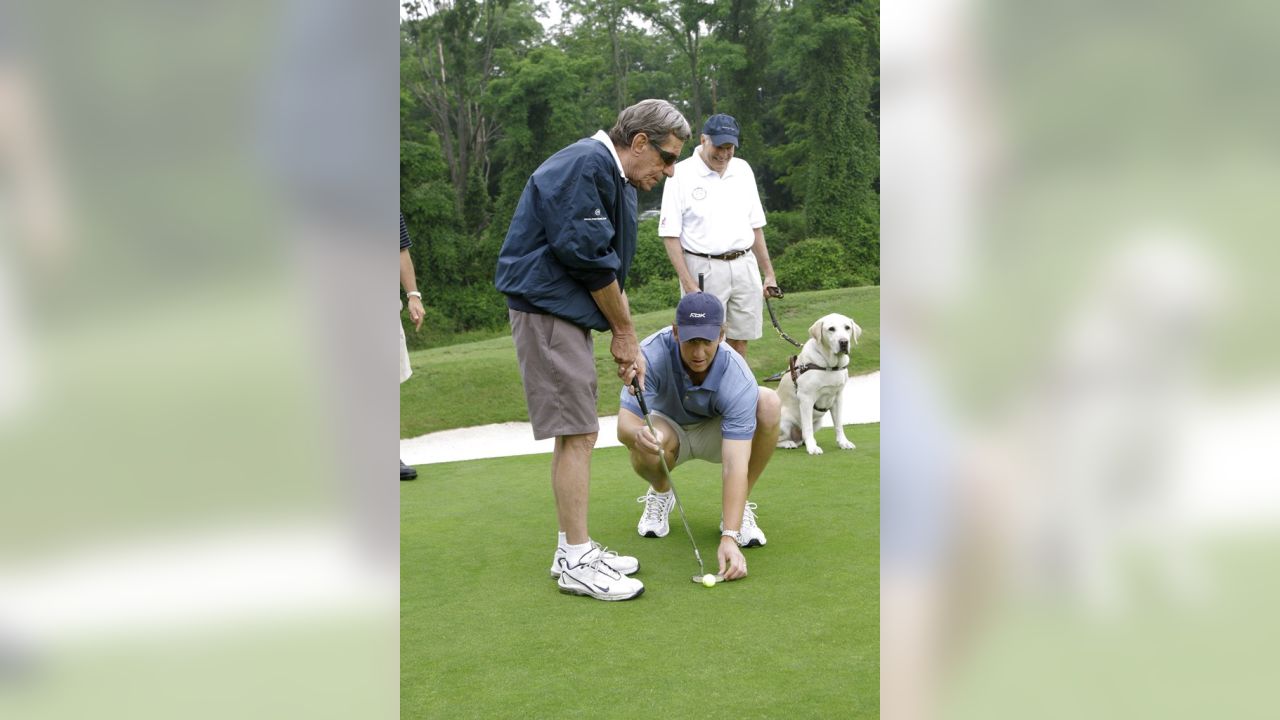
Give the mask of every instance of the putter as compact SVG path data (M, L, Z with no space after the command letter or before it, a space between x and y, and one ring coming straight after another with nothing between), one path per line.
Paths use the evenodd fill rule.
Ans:
M674 483L665 459L665 450L660 450L659 454L661 466L665 477L672 490L673 496L685 530L690 541L700 570L699 574L692 576L692 582L701 584L702 578L706 574L704 564L688 523ZM632 386L635 390L635 395L641 409L647 427L656 439L657 435L651 420L650 413L637 377L633 377ZM715 574L717 583L724 581L724 577L719 574Z

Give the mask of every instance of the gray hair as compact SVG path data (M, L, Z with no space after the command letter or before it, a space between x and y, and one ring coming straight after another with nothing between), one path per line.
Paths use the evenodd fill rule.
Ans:
M661 143L669 134L673 134L682 141L687 140L691 134L690 126L677 108L667 101L659 99L646 99L622 110L618 117L617 122L609 132L610 139L617 146L628 146L637 134L644 132L652 142Z

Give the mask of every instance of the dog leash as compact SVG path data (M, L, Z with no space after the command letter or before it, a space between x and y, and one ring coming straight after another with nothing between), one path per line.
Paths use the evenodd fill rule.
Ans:
M803 346L790 337L781 327L777 320L775 312L770 301L771 296L781 298L784 294L780 287L774 286L766 287L765 299L765 303L771 319L772 324L780 337L797 348L802 348ZM769 377L763 378L761 382L771 383L772 382L779 382L784 375L787 374L788 370L782 370ZM792 357L791 362L794 366L795 357Z
M770 297L776 297L781 298L783 294L782 290L776 286L772 286L767 289L765 301L772 323L780 337L797 348L801 348L804 346L792 338L781 328L777 320L775 312L770 301Z

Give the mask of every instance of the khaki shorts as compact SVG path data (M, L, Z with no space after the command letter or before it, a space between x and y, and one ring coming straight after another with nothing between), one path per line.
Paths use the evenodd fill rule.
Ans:
M684 256L686 266L695 282L699 273L704 273L704 291L715 295L725 307L726 338L736 340L754 340L762 337L763 287L758 265L754 252L749 251L740 257L728 261L702 257L685 251Z
M404 382L411 377L412 373L409 356L407 350L406 338L403 326L403 321L400 322L400 383ZM400 310L403 311L403 304Z
M722 451L721 418L711 418L700 423L682 426L669 417L657 411L651 411L652 417L662 419L669 428L673 429L679 443L676 462L672 469L692 459L702 460L714 463L722 463ZM666 428L658 427L661 432Z
M590 331L552 315L509 310L510 323L525 392L529 417L536 440L597 432L599 427L597 415L597 379Z

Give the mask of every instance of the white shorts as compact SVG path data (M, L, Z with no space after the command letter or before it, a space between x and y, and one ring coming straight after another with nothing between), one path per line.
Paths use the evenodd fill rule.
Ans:
M407 350L406 338L403 326L403 321L401 321L400 326L400 383L404 382L411 377L412 373L409 356Z
M722 449L721 418L711 418L700 423L682 426L669 417L657 411L652 411L651 415L656 418L660 418L674 431L679 443L676 462L672 469L691 459L695 459L715 463L722 463Z
M702 257L685 251L684 256L686 266L696 282L699 273L704 274L704 291L715 295L725 307L726 339L750 341L762 337L763 287L758 265L754 252L749 251L737 258L728 261Z

